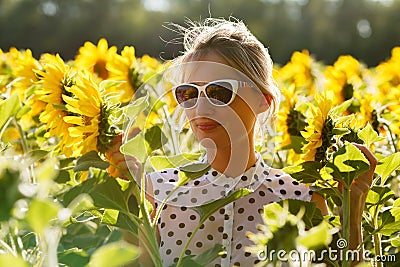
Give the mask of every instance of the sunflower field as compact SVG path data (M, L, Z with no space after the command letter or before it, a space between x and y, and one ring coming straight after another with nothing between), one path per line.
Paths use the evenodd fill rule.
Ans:
M170 64L145 55L137 58L134 47L127 46L120 50L103 39L96 44L87 41L79 50L74 60L65 61L58 55L46 54L34 59L32 51L13 48L0 53L0 266L120 266L125 265L140 266L137 239L145 232L146 249L154 266L162 266L155 230L159 212L154 217L145 197L144 173L173 166L182 166L178 187L206 172L207 167L190 164L199 158L202 152L176 110L176 105L170 91L171 85L163 77ZM333 65L325 65L315 60L307 51L295 52L285 66L275 66L275 79L282 92L281 104L276 121L276 131L268 135L257 148L273 167L282 168L300 182L307 183L327 199L330 215L324 216L310 203L291 201L265 205L264 220L269 227L260 227L260 232L248 234L255 246L244 248L253 254L266 246L273 249L320 249L338 246L337 240L348 240L349 187L358 175L369 168L369 161L351 143L363 144L371 150L378 160L373 183L364 208L362 229L364 250L368 252L368 261L359 266L396 266L400 259L400 49L396 46L387 60L374 67L367 67L361 62L349 55L340 56ZM217 245L213 249L196 256L183 254L175 266L205 266L221 254L221 246ZM196 208L204 222L214 211L251 192L239 190L226 197ZM333 266L351 266L348 259L331 260L326 258L306 261L302 266L313 266L319 262L329 263ZM278 259L270 261L259 261L258 266L270 264L280 267ZM342 211L344 220L338 218Z

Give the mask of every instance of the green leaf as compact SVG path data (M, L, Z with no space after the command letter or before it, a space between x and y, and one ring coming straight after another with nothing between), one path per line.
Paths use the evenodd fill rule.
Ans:
M323 165L319 162L313 161L307 161L295 166L290 166L282 169L287 173L290 174L293 178L300 182L305 183L313 183L318 180L321 180L322 178L319 172L321 170L322 166Z
M24 261L21 257L17 257L10 254L0 254L0 266L4 266L21 267L28 267L29 265L28 263Z
M394 196L394 193L389 187L385 186L373 186L369 191L366 200L366 207L371 211L369 212L374 213L380 209L380 208L383 204Z
M399 198L394 201L393 206L390 210L391 213L394 217L396 221L400 221L400 200Z
M87 252L85 250L79 249L75 247L75 248L70 249L58 254L58 259L59 263L67 265L67 266L82 267L86 266L89 261L89 256Z
M121 154L122 153L131 156L135 157L142 163L144 163L146 159L149 154L148 153L150 149L149 148L148 142L146 141L145 136L143 132L141 132L120 147Z
M314 249L329 245L332 240L332 235L330 232L329 226L327 222L323 221L320 224L306 231L305 235L297 237L297 242L303 246L308 249Z
M282 215L287 213L283 207L283 203L286 201L282 201L282 203L279 203L275 202L264 206L263 213L263 218L265 225L269 225L268 226L272 232L275 232L285 224L287 219L286 216L280 216L282 213Z
M101 182L95 178L89 179L74 187L65 193L63 200L65 206L67 206L79 195L83 193L89 194L93 200L93 204L98 208L113 209L127 213L129 210L127 203L130 196L130 190L122 191L121 187L115 178L111 177L107 175Z
M397 237L391 240L391 245L395 247L400 247L400 236L397 236Z
M358 132L358 136L365 144L367 148L370 148L371 144L372 144L375 142L381 141L385 139L385 138L379 136L378 134L373 128L369 122L363 129Z
M183 256L180 266L185 267L203 267L203 266L199 264L193 259L194 257L194 255L186 255L184 258ZM176 267L177 265L177 263L173 263L173 264L168 267Z
M34 231L40 234L43 234L45 229L49 224L51 220L57 218L58 212L61 208L59 204L48 200L46 201L44 200L34 199L30 204L27 214L27 220L30 225Z
M182 259L181 266L200 267L207 266L214 260L219 257L221 256L219 255L223 252L223 248L221 244L216 244L215 246L203 252L199 255L198 256L190 255L186 256ZM176 267L177 263L175 263L169 266L170 267Z
M119 211L117 210L109 209L105 209L103 213L102 222L103 223L111 225L115 225L117 223L118 219Z
M59 171L58 170L58 163L59 165L58 159L54 157L49 157L51 158L46 159L42 164L35 168L35 174L38 180L39 181L43 182L44 181L48 181L52 180L57 177Z
M17 120L21 119L21 117L29 112L29 111L33 108L27 105L23 105L21 109L20 108L16 114L15 113L15 117Z
M152 127L151 128L146 130L145 135L145 140L147 141L149 149L150 148L152 152L153 151L160 148L166 143L167 143L167 139L166 137L159 126L157 125Z
M71 210L71 215L73 216L78 214L84 211L92 209L94 207L93 200L88 194L84 193L83 193L79 195L68 204L67 208Z
M377 174L381 176L382 180L382 184L384 184L389 176L393 172L400 167L400 152L397 152L387 157L385 157L379 160L375 171Z
M0 132L2 132L2 130L9 118L15 115L16 114L20 107L20 103L18 95L18 92L15 92L11 97L4 101L0 103Z
M335 128L332 130L332 134L335 135L339 136L344 135L350 133L350 130L346 128Z
M200 216L200 224L202 223L210 216L221 208L234 201L252 193L254 191L244 188L242 188L229 194L227 197L220 199L204 204L200 206L190 208L197 212Z
M167 104L159 98L161 97L151 97L150 95L149 100L150 106L152 107L151 110L155 112L158 112L159 110L160 109L165 105Z
M340 172L341 177L335 177L336 179L340 179L348 186L350 186L353 180L361 174L369 169L369 162L358 148L348 142L345 142L345 146L341 147L334 155L333 162Z
M136 221L132 221L132 220L129 216L124 213L120 212L116 210L106 209L103 214L101 222L105 224L117 227L121 229L127 230L131 232L136 234L138 229L138 222Z
M197 263L201 265L199 266L206 266L211 263L214 259L218 258L223 251L223 248L221 244L216 244L215 246L203 252L199 255L195 257L196 264Z
M110 243L101 247L95 251L91 257L89 262L88 267L117 267L125 265L139 257L139 249L135 246L123 241L116 242Z
M49 152L50 151L40 150L35 150L28 152L25 156L25 162L28 166L38 161L46 156Z
M99 83L99 91L104 91L110 88L115 86L119 86L121 84L125 82L126 81L110 80L104 80Z
M384 235L389 236L390 236L400 231L400 221L396 221L394 217L389 210L387 210L383 212L381 216L379 230L378 232Z
M211 169L211 165L207 162L208 163L193 163L188 165L182 166L179 170L178 176L179 180L178 181L177 186L181 186L186 184L192 180L194 180L202 176L208 171Z
M152 156L149 160L152 165L152 166L156 171L161 170L168 168L175 168L181 166L185 164L188 164L196 160L198 160L201 155L200 153L194 154L186 153L181 154L172 156Z
M0 223L3 221L7 221L10 219L13 208L16 201L24 197L23 194L25 193L23 188L19 186L20 184L20 172L12 168L4 168L1 164L5 162L0 162L0 218ZM30 195L31 193L29 192L25 195ZM9 164L6 161L5 164Z
M330 114L337 116L335 117L340 117L351 105L353 101L353 99L350 99L345 101L339 105L331 109Z
M304 152L302 149L304 145L306 142L304 137L300 136L290 135L291 144L290 142L290 144L280 148L280 149L285 150L292 149L298 154L303 154Z
M124 191L130 188L131 182L131 181L126 180L119 178L115 178L118 183L120 186L122 191Z
M148 95L141 97L136 100L131 104L125 107L124 108L123 112L128 118L133 119L149 105L148 100Z
M320 194L324 197L324 199L332 198L332 199L336 205L341 206L341 195L340 191L336 188L326 187L322 187L312 186L310 187L314 193L315 192L316 192Z
M110 166L109 162L102 160L96 151L91 151L87 153L78 158L76 165L74 168L75 173L76 172L81 171L88 171L90 167L92 167L102 169L106 169Z
M305 209L304 215L303 215L302 219L304 222L307 229L309 229L315 226L320 224L323 220L323 217L320 209L316 207L316 202L309 202L300 200L292 199L289 199L278 202L277 203L283 207L284 203L288 203L289 211L292 214L296 215L303 209Z

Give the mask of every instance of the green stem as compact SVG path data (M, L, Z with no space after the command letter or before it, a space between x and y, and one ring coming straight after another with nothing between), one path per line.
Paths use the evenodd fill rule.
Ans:
M23 151L23 154L29 153L28 152L29 149L25 134L18 122L14 117L13 120L13 121L16 128L19 134L21 139L21 143ZM30 183L32 184L36 184L36 179L34 171L33 165L31 165L28 167L29 173Z
M349 267L351 263L349 261L347 257L347 252L349 248L350 232L350 188L344 185L343 190L343 196L342 209L343 215L342 219L343 225L343 237L347 242L347 246L343 247L343 252L344 258L342 262L342 267Z
M21 138L21 143L24 154L28 152L28 146L25 136L25 134L21 127L15 118L13 118L14 124L17 129L19 134Z
M175 156L179 150L179 148L178 143L176 139L176 134L174 134L171 126L174 124L171 121L171 117L168 113L168 109L165 104L163 106L162 110L165 116L165 119L168 124L169 131L172 142L172 149L175 151L172 151ZM159 98L163 96L159 94L158 94L157 90L152 86L149 86L154 93L156 94L158 99L161 99ZM165 96L165 93L164 94Z
M188 240L185 245L185 246L182 251L178 261L176 267L180 267L182 263L183 258L188 247L191 242L191 241L204 222L204 220L201 220L196 227L190 236Z
M156 226L158 220L160 216L162 211L168 200L172 195L172 194L176 192L176 191L179 187L178 186L174 188L167 196L163 201L158 209L156 214L153 220L153 227Z
M5 124L3 126L0 132L0 139L1 139L4 133L8 126L8 125L12 120L12 118L9 118Z
M119 170L122 173L126 175L130 181L134 183L133 185L132 192L135 197L139 202L139 208L143 219L142 224L145 229L141 228L140 220L141 219L130 213L127 214L133 222L138 222L135 224L142 235L132 232L136 236L137 236L140 243L140 237L145 238L141 244L150 256L152 261L156 267L162 267L162 262L161 257L159 253L158 244L156 234L155 227L152 226L149 213L146 204L145 193L145 178L141 179L140 188L136 180L132 176L130 172L125 170L114 164L110 164ZM141 166L141 177L145 177L144 162ZM148 160L146 158L145 162Z
M162 267L162 262L161 257L159 253L157 238L155 228L152 224L149 212L147 208L145 194L146 196L145 183L145 169L144 167L147 159L147 157L142 165L141 173L141 184L140 193L138 188L134 187L135 194L140 196L140 201L139 208L142 214L143 222L143 226L145 227L145 231L139 227L140 230L142 230L142 236L145 236L146 242L148 242L150 249L146 246L145 247L148 253L151 257L153 262L156 267Z
M397 146L395 140L394 136L393 138L393 133L390 128L390 126L385 123L384 124L389 134L390 140L392 144L393 149L395 153L398 152Z
M381 240L381 236L379 233L375 233L373 236L374 247L375 255L378 259L378 256L380 259L382 255ZM374 221L374 227L376 230L379 226L378 221L378 213L379 212L375 211L373 219ZM379 262L375 262L376 265L374 266L379 267L383 267L383 263L378 261Z

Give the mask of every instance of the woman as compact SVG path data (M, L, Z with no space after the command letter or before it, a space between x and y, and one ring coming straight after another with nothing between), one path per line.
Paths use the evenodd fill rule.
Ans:
M255 125L265 123L259 119L264 115L272 119L279 104L279 93L272 76L272 61L267 50L249 31L242 22L235 22L218 19L207 19L203 24L184 29L184 54L174 61L180 82L174 86L173 93L178 103L184 110L194 135L206 151L206 156L199 161L210 163L211 169L201 177L189 183L173 194L162 212L158 225L160 236L160 251L164 265L168 266L177 261L185 244L199 220L199 215L188 207L199 205L224 196L240 188L249 188L254 192L229 204L214 214L202 225L185 253L187 255L196 255L218 243L223 244L226 254L212 262L211 266L251 266L259 261L255 255L245 252L244 248L252 243L246 237L246 231L257 232L256 225L262 223L261 212L264 205L284 199L299 199L307 201L316 201L323 214L327 213L325 201L320 195L311 192L308 187L295 181L287 174L280 170L270 168L255 150ZM361 241L361 217L367 193L372 182L376 161L373 155L364 146L356 145L364 154L370 162L370 170L360 176L351 188L351 232L349 248L354 250ZM159 207L160 203L172 190L178 180L178 169L168 169L149 174L149 187L153 194L155 207Z

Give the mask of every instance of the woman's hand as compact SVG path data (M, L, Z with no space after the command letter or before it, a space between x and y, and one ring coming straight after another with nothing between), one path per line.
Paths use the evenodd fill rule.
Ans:
M120 151L120 148L122 144L122 134L119 134L114 140L109 147L105 153L106 157L110 163L110 165L107 169L110 175L114 177L118 177L126 180L130 180L131 174L134 178L140 176L141 169L141 165L139 161L134 157L122 154Z

